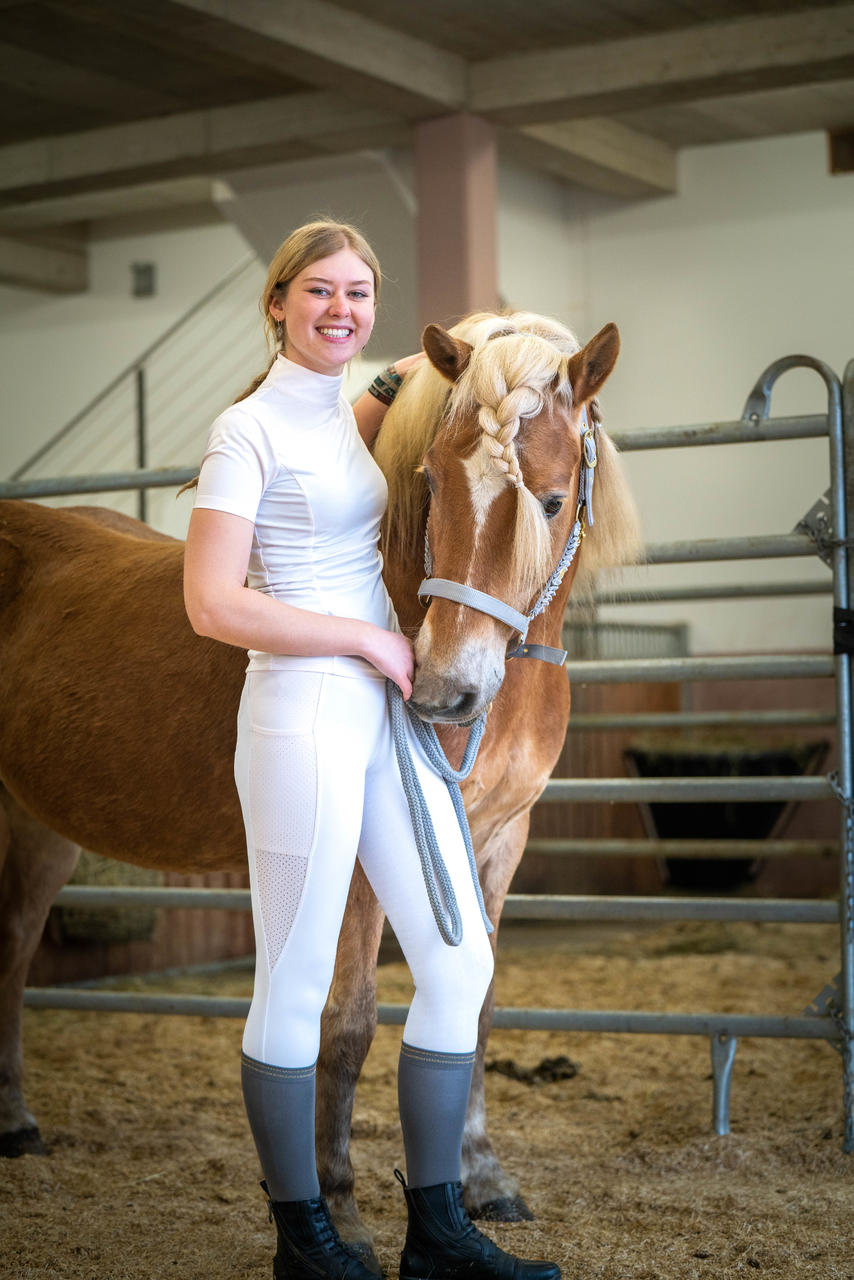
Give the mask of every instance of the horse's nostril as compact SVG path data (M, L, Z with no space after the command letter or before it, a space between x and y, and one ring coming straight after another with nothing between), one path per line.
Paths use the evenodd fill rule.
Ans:
M410 705L421 718L433 722L455 723L469 719L480 704L480 693L475 689L466 689L459 692L456 698L449 697L440 701L412 698Z
M474 689L466 689L461 692L457 700L452 704L450 704L448 709L457 713L466 714L475 708L478 695L478 691Z

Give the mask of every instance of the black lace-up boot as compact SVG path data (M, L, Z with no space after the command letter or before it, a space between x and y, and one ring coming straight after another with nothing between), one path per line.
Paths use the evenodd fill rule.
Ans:
M377 1280L377 1278L341 1240L331 1218L327 1202L321 1197L298 1201L273 1201L268 1197L270 1220L275 1222L277 1230L277 1249L273 1265L274 1280ZM261 1182L262 1187L268 1195L267 1183Z
M397 1169L395 1175L403 1186L408 1212L408 1228L400 1266L400 1280L560 1280L560 1268L553 1263L520 1259L503 1251L473 1225L464 1207L461 1182L454 1182L410 1189Z

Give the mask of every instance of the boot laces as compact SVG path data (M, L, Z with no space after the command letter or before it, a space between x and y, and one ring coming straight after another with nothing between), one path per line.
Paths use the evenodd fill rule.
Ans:
M350 1254L339 1235L325 1203L319 1203L312 1216L315 1224L317 1243L323 1246L331 1245L333 1250L346 1253L349 1258Z

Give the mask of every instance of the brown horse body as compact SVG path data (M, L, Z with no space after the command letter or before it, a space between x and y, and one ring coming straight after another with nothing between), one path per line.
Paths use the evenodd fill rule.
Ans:
M26 503L0 502L0 798L0 1148L6 1155L42 1149L21 1089L20 1013L24 978L54 895L72 872L79 846L140 865L187 872L242 869L245 859L243 827L232 779L236 711L246 662L243 652L194 635L184 613L181 588L183 545L98 508L53 510ZM417 638L418 670L413 700L451 718L463 681L469 701L493 701L478 762L464 789L487 911L495 923L527 837L529 813L561 750L569 713L569 686L562 669L535 661L502 662L510 628L465 608L437 599L425 614L416 594L422 571L426 487L411 505L416 536L391 539L386 554L386 577L403 629ZM382 431L378 460L401 439L423 456L414 434L424 433L432 493L430 525L436 575L468 580L525 609L529 587L513 557L514 494L497 490L488 503L470 479L481 436L471 412L443 417L448 395L466 367L471 347L446 335L432 341L431 359L447 381L425 366L420 391L402 394ZM375 1030L375 968L383 916L357 865L324 1020L318 1075L318 1157L322 1186L348 1239L368 1239L355 1207L349 1137L355 1082ZM615 330L608 343L600 336L563 365L564 402L548 395L542 409L520 422L516 445L528 490L569 495L549 529L552 564L561 552L575 507L579 454L578 415L610 372L616 355ZM491 995L482 1013L481 1046L464 1142L464 1181L471 1210L510 1217L524 1212L516 1182L501 1169L487 1135L483 1097L483 1052L491 1018ZM630 504L604 436L606 463L598 482L596 523L622 522L610 545L630 554L635 537ZM571 572L553 602L531 626L529 641L557 646ZM448 723L439 731L450 758L460 751L464 731ZM423 423L425 402L439 406L432 423ZM484 334L462 325L477 351ZM397 496L391 479L390 515L395 521ZM398 469L411 486L412 464ZM482 670L473 670L472 653L480 655ZM504 683L493 689L496 664Z

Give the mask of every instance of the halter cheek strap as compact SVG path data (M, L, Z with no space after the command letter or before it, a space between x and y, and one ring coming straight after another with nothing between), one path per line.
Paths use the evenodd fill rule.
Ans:
M553 599L576 553L584 535L585 523L593 525L592 497L594 473L597 462L595 427L591 425L585 408L581 417L582 449L576 518L563 553L533 607L524 615L502 600L464 584L441 578L432 578L432 555L425 535L425 568L427 575L418 588L417 596L443 598L472 608L510 626L519 635L519 643L505 656L533 658L563 667L567 657L566 651L554 647L525 643L529 624Z

